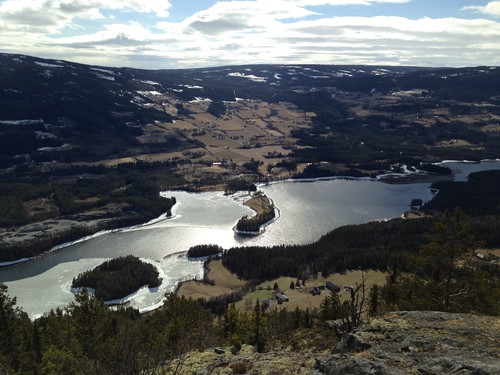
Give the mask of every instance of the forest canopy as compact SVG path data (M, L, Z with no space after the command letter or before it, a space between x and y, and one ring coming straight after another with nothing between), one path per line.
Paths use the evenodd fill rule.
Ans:
M73 279L72 288L94 288L96 297L106 301L118 299L122 298L136 291L146 285L150 288L158 287L161 283L158 272L154 265L142 261L138 258L129 254L128 256L116 258L105 262L92 270L82 273L75 279Z

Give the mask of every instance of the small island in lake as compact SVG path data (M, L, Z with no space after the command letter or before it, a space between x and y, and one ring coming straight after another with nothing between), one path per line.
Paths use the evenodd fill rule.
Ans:
M77 278L73 279L72 288L91 288L95 290L95 296L105 301L109 301L123 298L133 293L142 287L146 285L150 288L158 287L161 283L157 269L154 265L144 262L132 255L116 258L105 262L93 269L80 274Z
M270 200L262 192L258 192L250 199L244 203L255 211L256 215L249 217L246 215L237 222L235 229L238 234L259 234L261 230L261 226L275 218L275 211L274 206Z
M222 253L224 249L220 246L215 244L203 244L199 245L191 246L187 253L188 258L198 258L209 257L217 255Z

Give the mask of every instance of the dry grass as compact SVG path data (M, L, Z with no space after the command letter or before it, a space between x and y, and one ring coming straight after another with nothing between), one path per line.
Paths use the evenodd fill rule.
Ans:
M197 128L197 127L194 121L182 120L178 120L173 124L173 128L175 129L184 130L193 130Z
M270 103L257 100L226 103L227 113L221 118L217 118L206 112L209 102L200 101L196 102L182 103L191 114L171 124L157 123L149 125L145 128L145 134L139 138L140 143L159 142L173 136L182 136L188 139L198 140L203 143L202 147L193 151L202 151L205 155L201 159L214 161L230 160L240 166L252 159L260 161L264 163L261 169L265 174L269 163L275 163L277 159L266 159L265 155L269 153L280 153L284 156L289 154L291 150L283 148L295 144L297 140L291 136L291 130L301 128L309 128L311 124L311 118L315 113L304 113L291 103ZM124 163L165 161L174 158L192 161L190 155L184 155L180 152L170 153L141 154L130 157L102 160L93 164L109 166L115 166ZM179 172L189 181L209 176L214 174L227 173L227 169L222 168L202 169L205 165L193 163L193 168L179 168ZM163 99L170 104L165 107L175 112L175 106L179 101L173 97L167 97ZM205 131L205 135L192 135L197 132ZM252 147L258 144L260 147Z
M254 375L274 375L278 374L285 375L307 375L313 373L316 367L316 358L326 356L330 353L326 351L302 350L293 350L291 347L285 348L270 349L267 353L257 353L254 347L244 344L238 354L232 354L229 347L224 348L226 353L219 355L214 353L214 349L210 349L203 351L194 351L188 353L180 359L173 360L165 370L170 374L177 370L175 373L179 375L190 375L196 373L209 373L213 375L251 374Z
M210 124L216 121L217 119L216 117L209 113L200 112L193 115L194 120L198 123L204 124L202 123Z
M231 273L223 266L221 261L213 261L209 263L209 270L208 275L209 279L215 283L215 285L211 285L195 281L189 281L181 284L177 291L177 294L188 298L190 297L194 299L201 298L210 298L232 293L233 292L241 289L245 285L245 281L240 280L237 276Z
M273 280L265 282L257 286L254 291L249 293L240 301L236 303L237 310L246 311L252 311L257 300L263 301L267 299L271 301L271 306L276 307L280 309L284 308L291 310L298 308L304 310L307 308L311 309L318 308L327 293L331 293L327 290L323 291L321 295L315 297L308 291L315 286L325 285L326 281L330 281L337 285L354 286L361 283L364 277L367 292L373 284L384 285L387 274L377 271L361 271L357 270L343 273L344 274L334 274L325 279L321 277L313 280L307 280L305 286L301 286L296 289L291 289L289 284L297 282L295 278L287 277L283 277ZM187 297L198 298L210 298L232 293L242 288L245 282L239 279L236 275L232 274L223 266L221 261L214 261L210 263L210 268L208 274L208 278L213 281L216 285L210 285L199 282L191 281L183 283L178 289L177 294ZM279 289L289 297L289 301L279 306L275 301L273 286L277 283ZM346 297L348 293L344 293Z
M269 200L266 196L258 196L250 199L244 202L244 206L245 205L249 207L257 213L260 213L265 212L271 208L271 204Z
M372 115L372 112L368 110L363 109L363 106L359 105L360 106L351 107L350 110L352 112L356 115L359 116L364 117Z
M242 287L246 282L238 278L235 274L231 273L223 266L221 260L215 261L210 262L209 267L209 279L215 282L216 285L219 285L236 290Z
M486 133L495 133L500 132L500 125L486 125L481 128L481 132L482 131Z
M271 301L271 307L281 309L293 310L298 307L301 310L318 308L326 295L330 293L328 290L322 291L322 295L314 296L308 291L315 286L325 285L326 281L330 281L336 285L355 286L361 283L364 277L367 292L373 284L384 285L388 274L372 270L366 271L355 270L340 274L334 274L325 279L321 277L311 280L307 280L305 286L301 286L297 289L290 289L291 282L296 282L296 278L283 277L260 284L255 292L248 293L243 300L236 304L237 308L244 311L250 311L254 306L257 299L261 301L267 299ZM274 283L278 284L279 289L289 297L289 302L279 305L275 302L274 291L272 290ZM341 296L348 297L348 293L341 291Z

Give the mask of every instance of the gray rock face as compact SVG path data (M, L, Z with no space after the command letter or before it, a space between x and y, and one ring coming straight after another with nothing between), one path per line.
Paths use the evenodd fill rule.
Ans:
M353 333L349 333L344 336L336 347L336 351L345 352L361 352L371 348L373 346L361 337Z
M394 372L391 372L386 365L382 363L378 363L368 360L354 358L347 363L343 364L339 366L333 366L328 368L325 374L330 375L342 375L346 374L359 375L371 374L376 375L385 375L398 374Z
M500 374L500 318L496 317L477 316L469 314L455 314L439 312L394 312L373 320L369 323L344 336L339 344L334 348L332 357L317 362L317 373L329 375L346 374L363 375L368 374L389 375L410 374L433 375L448 374L473 375L493 375Z

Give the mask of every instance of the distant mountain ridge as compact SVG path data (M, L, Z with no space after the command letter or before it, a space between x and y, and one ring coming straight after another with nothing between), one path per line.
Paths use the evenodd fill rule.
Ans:
M240 99L257 99L270 102L291 101L305 111L314 111L317 115L337 113L343 109L336 98L344 92L366 95L417 89L421 92L432 91L432 95L444 100L499 101L500 68L490 67L458 68L436 68L369 66L303 65L255 65L192 69L164 70L147 70L93 66L58 60L51 60L22 55L0 54L0 163L5 167L12 164L12 158L26 157L40 161L50 161L54 157L47 152L65 150L63 161L95 161L110 155L121 156L144 152L154 152L159 150L178 151L198 146L197 142L174 131L163 141L146 142L138 140L147 125L157 122L168 124L179 118L182 103L204 98L213 101L234 101ZM306 100L304 93L323 97ZM165 95L173 100L165 100Z

